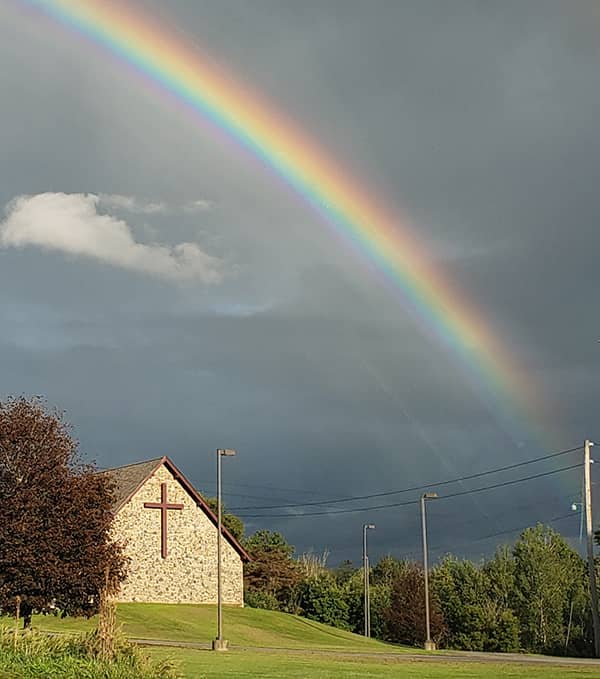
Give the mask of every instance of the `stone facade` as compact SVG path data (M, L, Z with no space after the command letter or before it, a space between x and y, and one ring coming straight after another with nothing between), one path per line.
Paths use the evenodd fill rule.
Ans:
M151 474L116 513L113 526L115 538L123 544L130 561L127 578L121 587L119 601L132 601L178 603L217 603L217 529L213 520L163 462ZM221 542L222 552L222 600L224 604L243 605L243 565L242 556L231 540L224 536ZM163 559L161 551L161 509L144 507L144 503L161 503L161 484L166 484L167 503L181 505L182 509L167 509L166 555Z

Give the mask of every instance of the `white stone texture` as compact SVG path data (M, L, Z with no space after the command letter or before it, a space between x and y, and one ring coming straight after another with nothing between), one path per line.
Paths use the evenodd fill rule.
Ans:
M127 579L122 585L118 600L125 602L195 603L214 604L217 600L217 528L163 464L118 512L114 520L113 529L115 539L123 544L130 561ZM222 542L222 603L243 606L243 565L239 554L223 535ZM183 504L183 510L169 510L167 514L167 557L161 558L161 509L144 508L144 502L161 502L161 484L167 482L167 500L169 504Z

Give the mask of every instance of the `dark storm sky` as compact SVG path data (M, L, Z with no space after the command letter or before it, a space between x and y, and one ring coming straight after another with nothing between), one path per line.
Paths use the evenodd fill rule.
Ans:
M512 431L490 411L454 356L427 334L365 264L342 250L319 216L260 165L208 125L191 119L98 49L31 11L19 0L2 0L0 7L0 367L0 396L43 393L50 404L65 410L85 455L105 467L168 454L203 492L214 494L215 447L235 447L240 454L225 464L226 501L232 507L281 505L385 492L460 477L575 446L598 433L600 233L600 10L596 2L419 0L409 2L291 1L138 2L143 13L161 18L181 39L196 42L221 66L298 125L369 192L408 217L434 264L471 298L524 370L523 379L547 406L544 417ZM447 550L478 557L517 534L509 531L567 514L580 489L581 471L577 470L431 504L431 546L435 558ZM262 527L281 530L299 550L330 551L330 563L360 556L362 522L377 523L371 542L373 553L418 556L419 532L416 505L311 517L300 514L328 509L322 506L262 511L264 518L247 518L248 533ZM576 463L580 453L439 489L441 494L480 487ZM403 502L419 497L411 493L334 506L339 509ZM571 538L578 534L576 514L554 525Z

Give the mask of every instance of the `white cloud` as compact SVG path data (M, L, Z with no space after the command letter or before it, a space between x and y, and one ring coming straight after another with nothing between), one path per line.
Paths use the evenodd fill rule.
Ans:
M213 206L213 202L209 200L203 199L198 200L190 201L183 206L183 211L190 213L203 212L211 210Z
M142 202L136 197L117 194L99 194L97 197L99 203L106 207L138 214L149 214L166 213L169 207L163 202Z
M185 242L172 246L156 243L146 244L135 241L130 228L126 222L111 216L98 214L99 197L92 194L45 193L32 196L20 196L11 201L6 207L6 219L0 223L0 246L19 248L32 246L98 260L117 267L146 274L173 281L200 281L206 283L215 283L221 280L222 261L206 253L195 243Z
M125 211L135 214L154 215L152 214L194 213L211 211L214 202L206 199L200 199L194 200L178 205L169 204L163 201L154 202L152 201L145 201L137 197L119 194L105 194L101 193L97 196L99 204L103 207L120 211Z

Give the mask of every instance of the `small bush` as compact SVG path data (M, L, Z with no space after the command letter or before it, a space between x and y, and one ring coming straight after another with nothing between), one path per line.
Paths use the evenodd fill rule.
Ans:
M94 634L62 637L46 635L34 632L28 632L15 636L12 631L0 630L0 679L37 679L54 677L62 679L175 679L179 676L169 661L152 661L141 652L139 648L120 637L115 646L115 658L109 662L97 659L93 655Z
M298 602L303 615L310 619L343 629L349 629L348 616L348 605L345 599L344 591L337 583L334 577L328 572L321 575L303 580L298 587Z
M258 590L249 590L245 592L244 599L245 604L249 606L249 607L274 611L280 611L280 604L276 597L271 593Z

